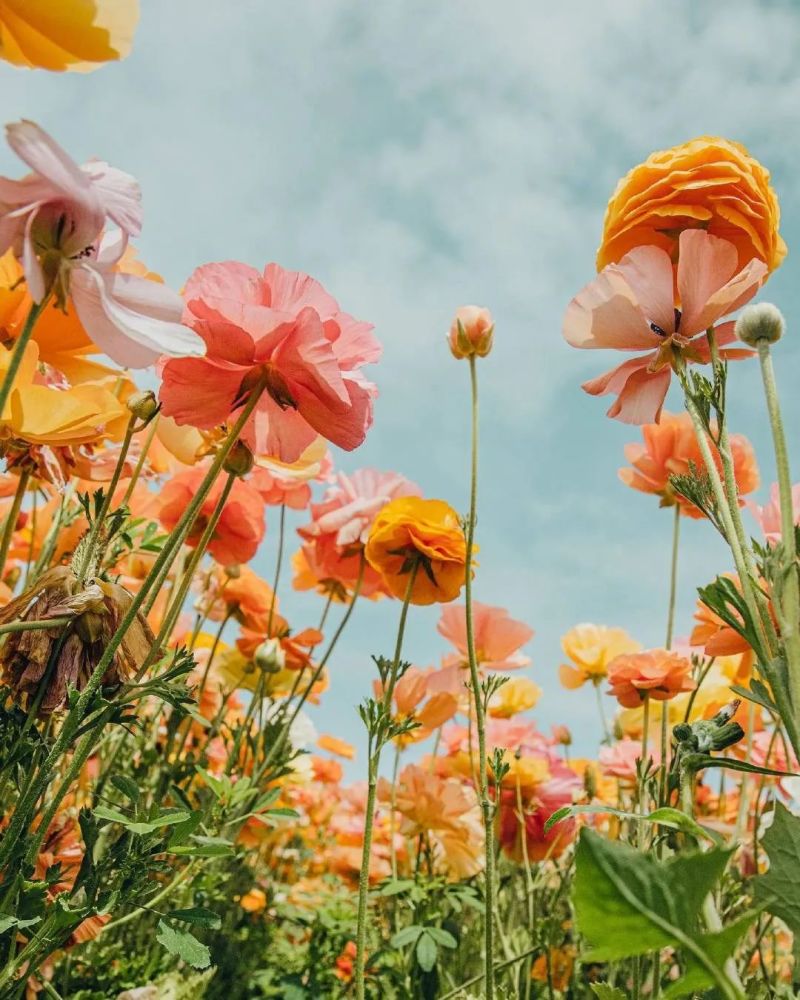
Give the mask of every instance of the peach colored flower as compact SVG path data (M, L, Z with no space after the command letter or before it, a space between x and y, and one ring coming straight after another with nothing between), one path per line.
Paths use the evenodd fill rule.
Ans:
M361 445L371 424L375 386L365 380L359 369L380 357L380 345L371 333L371 326L341 312L335 300L311 277L270 263L262 273L244 264L229 262L202 266L193 273L186 286L184 319L206 344L206 357L167 361L162 367L161 399L165 415L204 430L234 420L254 385L264 380L266 388L242 436L256 454L289 463L297 461L319 435L348 451Z
M457 310L449 331L448 341L451 352L456 359L463 359L474 356L485 357L491 350L493 340L494 324L490 311L486 308L470 305L461 307Z
M473 632L478 663L483 669L502 671L514 670L530 665L530 658L520 653L520 648L532 639L535 631L522 622L511 618L507 609L486 605L476 601L473 605ZM437 627L438 633L454 645L459 654L459 663L467 665L467 641L465 605L458 604L444 608Z
M94 0L90 3L68 0L54 4L49 0L0 0L0 58L20 67L39 68L57 72L67 70L85 72L93 70L107 62L121 59L129 54L139 15L139 0Z
M317 738L317 746L322 749L348 760L354 759L355 755L355 749L352 744L332 735L322 734Z
M771 544L776 544L781 541L782 536L780 502L778 484L774 482L770 488L769 501L762 506L752 502L746 504L758 523L767 542ZM792 489L792 505L795 525L800 524L800 484L793 484Z
M325 442L322 438L317 438L303 453L296 463L282 463L274 459L258 457L250 478L252 483L262 496L266 504L278 506L282 505L293 510L304 510L311 501L311 482L330 482L332 469L332 459Z
M236 478L207 550L222 566L246 562L254 556L264 536L265 530L264 503L257 491L249 483ZM175 475L163 487L160 497L159 521L167 531L173 530L195 494L206 474L205 466L195 466ZM221 496L225 477L218 477L201 506L200 512L186 540L186 544L192 547L197 545Z
M642 756L642 741L626 737L609 746L605 746L600 749L598 755L598 764L602 775L611 778L615 778L627 784L634 784L637 779L636 763ZM652 746L647 752L656 764L660 762L660 753L657 746Z
M691 677L692 665L688 658L663 649L653 649L640 652L620 654L608 666L609 693L616 697L623 707L632 708L639 706L646 696L659 701L668 700L683 692L692 690L697 686Z
M610 264L570 302L564 317L563 334L572 347L639 352L635 357L582 386L591 395L617 395L607 415L632 424L658 422L671 379L672 368L681 363L708 363L711 358L705 332L751 299L767 275L767 265L755 257L739 271L735 245L697 229L681 232L676 277L669 253L655 246L640 246L631 250L618 264ZM734 339L734 325L731 321L716 328L716 338L722 357L730 359L751 355L750 351L726 348Z
M429 680L437 672L410 666L396 684L393 695L394 716L398 720L410 719L417 723L416 727L404 736L398 738L399 745L403 746L426 739L431 733L453 718L459 707L459 697L450 691L430 689ZM376 698L382 698L383 688L379 680L373 684Z
M655 152L621 179L609 202L604 222L603 237L597 256L598 270L620 259L632 249L645 245L651 245L673 254L677 235L688 229L704 230L733 244L736 248L738 267L743 269L753 257L763 261L771 272L781 263L787 252L786 246L778 231L780 216L779 204L770 183L770 173L740 144L720 137L702 136L666 150Z
M678 415L663 412L659 423L642 425L643 443L632 443L625 446L625 456L632 466L618 470L623 483L639 491L659 496L663 507L679 505L682 515L698 519L705 516L702 511L684 497L675 493L670 481L670 475L687 475L693 466L698 473L705 472L705 466L690 416L686 413ZM760 482L755 450L744 435L732 434L730 440L740 507L746 503L741 497L757 489ZM708 442L717 467L721 472L722 464L717 448L709 437Z
M457 513L444 501L423 499L414 496L394 498L379 513L372 526L365 550L366 561L381 574L388 588L395 597L405 598L412 566L416 562L418 566L410 596L410 603L421 605L450 602L458 596L465 581L466 561L466 541Z
M520 713L534 708L542 695L542 689L533 681L526 677L515 677L506 681L499 690L491 697L488 708L489 716L496 718L509 718Z
M608 664L618 655L639 650L642 646L620 628L613 628L585 623L577 625L563 636L561 640L562 649L572 664L562 664L559 669L559 677L563 686L569 689L576 689L591 680L593 684L599 685L608 673Z
M295 589L310 589L320 587L325 591L353 592L361 569L362 555L375 517L394 498L420 495L419 487L397 473L383 473L373 469L362 469L350 474L338 473L319 503L310 505L311 521L297 529L304 542L302 561L296 561ZM378 598L392 593L378 571L366 563L363 568L360 594L369 598Z
M181 299L164 286L133 274L121 274L117 267L124 254L129 236L139 235L142 219L139 186L133 177L97 159L79 167L53 139L33 122L23 121L6 127L9 146L34 172L18 181L0 177L0 255L11 247L22 260L28 291L34 302L41 302L50 288L62 306L70 296L83 326L95 344L119 364L128 367L147 367L163 355L202 354L203 344L196 334L180 323ZM107 224L117 225L117 232L103 232Z
M216 564L201 581L202 593L198 602L200 607L212 621L221 621L227 617L231 617L246 628L254 630L265 629L271 612L276 613L279 608L279 600L274 594L272 587L249 567L245 565L224 568Z

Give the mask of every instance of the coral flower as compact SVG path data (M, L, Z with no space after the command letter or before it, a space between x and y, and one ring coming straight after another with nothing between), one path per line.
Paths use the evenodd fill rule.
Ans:
M348 451L361 445L371 424L375 386L365 380L360 370L362 365L379 360L380 346L368 325L342 312L334 299L312 277L270 263L262 273L244 264L229 262L202 266L193 273L186 286L184 319L207 345L205 358L172 360L163 365L160 396L164 413L180 423L206 429L232 421L257 383L266 387L242 436L255 452L287 463L296 462L319 435Z
M231 565L249 561L256 553L265 533L265 505L259 494L249 483L236 478L208 547L209 552L221 565ZM197 466L178 473L162 488L159 521L168 532L173 530L196 493L206 474L205 466ZM220 498L224 487L224 477L218 477L209 491L185 543L190 546L197 545Z
M416 570L409 596L410 603L422 605L452 601L458 596L465 581L466 561L466 540L457 514L445 501L421 499L416 497L403 497L393 500L383 508L373 524L365 550L366 561L381 575L394 597L404 598L409 587L409 574Z
M642 741L625 737L610 746L602 747L598 754L598 762L601 773L606 777L611 777L630 785L634 784L637 779L637 762L642 756ZM647 753L657 765L660 761L660 753L657 746L653 746Z
M139 0L94 0L90 4L79 0L61 0L56 5L50 0L0 0L0 57L17 66L58 71L90 71L107 62L121 59L128 55L139 16Z
M320 437L309 446L295 463L282 463L274 459L259 456L251 475L251 481L268 505L283 506L295 510L305 509L311 501L311 482L329 482L332 469L332 460L325 441Z
M507 671L521 668L530 664L530 658L520 653L520 648L533 638L534 630L522 622L511 618L506 609L473 602L473 627L476 656L481 667L487 670ZM437 628L439 634L453 644L460 654L459 661L466 666L468 654L465 605L454 605L443 609Z
M562 664L559 670L559 678L564 687L575 690L590 680L598 686L607 675L609 663L620 654L637 651L642 647L624 629L587 624L578 624L561 638L562 649L572 664Z
M671 475L687 475L693 466L700 473L706 468L690 416L686 413L678 415L664 412L659 422L642 426L643 443L632 443L625 446L625 456L633 468L624 468L619 471L619 478L627 485L642 492L659 496L663 507L679 505L682 515L701 519L705 514L687 499L674 491L670 481ZM754 449L745 436L736 434L729 436L738 493L741 497L758 488L760 481ZM709 437L708 442L718 470L722 468L721 458L713 442ZM745 500L739 499L740 506L744 506Z
M34 172L17 181L0 177L0 255L12 247L22 260L28 291L34 302L41 302L51 289L63 307L69 294L85 330L101 350L124 367L146 367L163 355L201 354L204 343L181 322L181 299L163 285L132 274L121 274L117 267L126 249L128 237L139 234L142 218L139 187L134 178L102 161L91 161L79 167L49 135L32 122L24 121L7 126L7 139L13 150ZM117 227L116 231L103 234L108 223Z
M326 734L321 734L317 740L317 747L349 760L355 759L355 749L353 745L337 737Z
M321 586L327 592L352 592L360 573L362 577L360 594L374 599L390 593L380 573L368 564L361 566L364 548L376 516L394 498L420 495L419 487L399 474L382 472L372 469L362 469L350 474L338 473L320 503L311 505L311 522L298 528L298 533L304 541L302 564L299 560L295 567L305 570L296 574L294 584L296 590Z
M453 718L459 708L459 697L451 691L437 690L429 685L429 679L436 672L413 666L408 668L396 684L393 695L395 719L410 719L416 722L417 726L404 736L397 739L401 746L425 739L434 731ZM383 691L382 685L376 680L374 687L376 698L381 698Z
M583 384L583 389L591 395L615 394L617 398L607 414L629 424L657 423L669 386L673 367L690 362L708 363L710 357L706 331L752 298L767 275L767 264L754 258L738 271L736 246L700 230L688 230L679 235L676 298L672 259L666 251L654 246L636 246L618 264L610 264L570 302L564 317L563 334L572 347L644 352L604 374ZM722 358L749 356L749 352L724 347L734 340L734 323L725 323L715 331Z
M634 708L641 704L646 696L659 701L668 700L683 692L692 690L697 686L691 677L692 665L689 659L677 653L661 649L655 649L634 653L628 653L617 656L608 666L609 693L616 697L623 707Z
M778 483L773 483L770 488L769 501L763 506L748 501L747 506L757 521L766 541L771 545L780 543L782 535L780 501ZM800 524L800 484L793 484L792 489L792 505L795 525Z
M741 144L718 137L702 136L666 150L655 152L621 179L608 205L601 244L597 256L597 270L620 259L632 249L645 245L656 246L671 254L674 250L676 235L687 229L702 229L735 245L740 269L755 257L765 262L770 272L780 265L788 250L779 233L780 211L776 195L770 184L770 174Z
M234 570L232 566L225 569L217 565L204 580L204 591L198 603L211 620L220 621L230 617L246 628L254 630L266 629L270 614L275 614L279 608L279 602L271 586L246 565L240 565Z
M545 832L545 825L554 812L573 803L581 787L581 780L565 766L559 763L556 772L544 782L536 786L532 794L523 797L523 823L520 822L516 788L503 790L500 796L499 841L505 853L520 863L527 857L530 862L558 858L573 841L577 833L577 822L571 818L556 824ZM523 835L525 839L525 846L523 851Z

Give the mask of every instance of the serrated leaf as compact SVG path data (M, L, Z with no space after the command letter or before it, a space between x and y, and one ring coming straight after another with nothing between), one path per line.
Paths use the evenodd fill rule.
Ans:
M421 969L426 972L430 972L435 965L438 955L438 947L436 942L426 929L417 939L415 951L417 961Z
M764 834L761 841L770 863L768 871L754 880L754 899L780 919L796 934L800 932L800 819L792 814L781 802L776 802L773 821Z
M194 968L199 969L207 968L210 964L210 950L189 932L173 928L163 920L159 920L156 937L169 953L178 957Z

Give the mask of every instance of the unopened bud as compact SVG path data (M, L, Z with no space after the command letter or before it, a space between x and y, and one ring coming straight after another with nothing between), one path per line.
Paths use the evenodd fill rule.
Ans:
M241 566L238 564L232 564L224 567L224 572L226 576L230 579L239 579L241 576Z
M254 656L254 661L257 667L262 671L266 673L278 673L285 668L285 654L278 638L269 638L259 645Z
M765 302L748 306L737 319L735 326L735 335L743 342L751 346L757 346L760 342L775 343L781 338L785 330L785 320L780 310L773 304Z
M449 332L448 341L451 352L455 358L462 359L474 356L483 357L489 354L492 347L494 328L494 324L490 311L485 308L474 306L463 306L457 310Z
M159 409L159 404L153 392L149 390L135 392L129 396L126 403L127 407L131 413L139 419L147 423L155 416Z
M572 743L572 736L568 727L562 724L558 724L552 726L552 738L554 743L563 746L570 746Z
M254 461L254 457L252 452L246 444L239 439L229 453L226 459L223 467L226 472L230 474L242 477L248 474L253 467Z
M587 796L590 800L595 798L597 794L598 788L597 774L594 766L590 764L586 769L583 776L584 782L584 789Z

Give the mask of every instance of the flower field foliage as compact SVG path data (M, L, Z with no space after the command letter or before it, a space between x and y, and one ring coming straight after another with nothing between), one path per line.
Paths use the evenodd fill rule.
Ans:
M787 254L768 170L737 143L707 135L650 156L620 181L609 202L594 276L564 308L563 335L573 347L622 353L619 364L583 385L588 394L612 396L608 416L632 425L618 477L655 510L672 545L662 647L645 649L621 622L577 624L563 636L558 678L567 698L596 694L601 741L593 758L575 758L567 725L541 732L533 712L542 694L527 651L535 632L482 588L479 561L479 380L493 348L494 321L485 307L457 308L447 340L453 360L453 396L472 417L462 481L470 506L462 511L395 471L336 469L337 454L358 450L372 426L380 343L370 324L348 313L316 279L273 263L200 262L178 294L133 249L143 224L141 192L133 176L99 158L82 164L36 123L18 120L5 129L20 175L0 179L0 828L0 999L315 998L548 998L789 998L798 994L794 935L800 933L800 588L797 559L800 485L793 485L773 357L780 359L785 322L775 305L753 301ZM138 13L133 3L0 0L0 56L27 71L96 70L129 50ZM335 662L341 637L381 599L396 607L396 634L374 656L374 684L358 706L368 750L355 783L342 776L355 748L340 733L314 734L307 710L346 682ZM763 505L753 501L761 480L754 448L729 421L726 378L732 361L760 369L777 476ZM675 600L685 517L722 536L730 557L701 580L692 629L676 635ZM403 651L408 617L439 604L438 636L450 649L437 666L411 664ZM289 621L280 600L290 588L317 594L314 621ZM268 531L278 559L267 580L251 567ZM664 409L670 386L678 413Z

